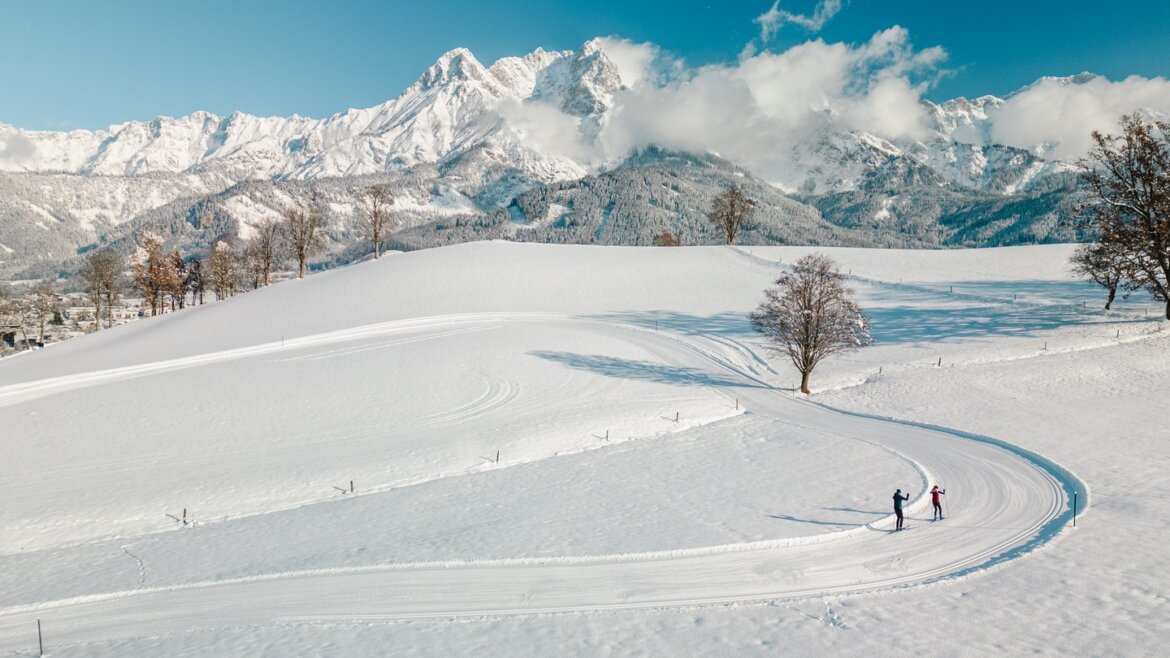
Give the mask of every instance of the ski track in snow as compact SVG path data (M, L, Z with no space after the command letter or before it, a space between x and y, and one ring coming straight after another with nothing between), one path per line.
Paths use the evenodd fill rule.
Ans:
M471 617L719 603L766 599L786 599L918 585L983 570L1034 550L1055 538L1072 518L1068 497L1078 493L1082 511L1088 508L1087 488L1074 474L1047 459L997 439L939 427L841 411L782 393L766 381L776 373L747 345L722 336L676 334L615 322L545 313L494 313L450 315L384 323L174 360L0 387L0 406L112 380L290 350L341 345L334 349L296 356L292 359L322 359L391 345L489 329L515 321L594 326L599 331L619 333L677 367L714 369L743 383L717 389L755 413L788 420L808 433L831 433L879 446L915 465L921 477L907 510L910 531L894 534L892 515L852 530L777 540L631 554L418 563L301 572L102 594L0 609L0 644L7 644L42 617L52 617L59 644L263 623ZM484 392L466 405L423 419L434 424L461 422L506 404L516 396L520 384L479 372ZM932 481L952 490L950 517L936 525L923 519L930 505L924 492ZM398 335L387 343L345 348L346 341ZM123 552L143 569L142 562L123 546Z

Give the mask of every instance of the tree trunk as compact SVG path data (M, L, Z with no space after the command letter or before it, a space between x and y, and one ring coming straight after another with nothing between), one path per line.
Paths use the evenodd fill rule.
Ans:
M1166 306L1165 319L1170 320L1170 296L1167 297Z
M801 388L801 392L805 394L810 394L809 385L810 371L802 372Z
M1116 291L1116 287L1110 287L1108 291L1108 295L1107 302L1105 305L1105 310L1110 310L1112 304L1115 299Z
M24 340L24 349L27 350L29 349L29 340L25 325L22 317L19 327Z
M100 297L95 302L95 331L101 330L102 314Z

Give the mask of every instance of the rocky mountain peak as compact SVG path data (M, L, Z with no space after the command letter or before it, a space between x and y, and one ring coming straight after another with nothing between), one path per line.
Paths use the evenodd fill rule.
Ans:
M449 84L460 81L481 81L487 78L487 70L468 49L460 47L451 50L441 55L438 59L416 82L413 88L432 88Z

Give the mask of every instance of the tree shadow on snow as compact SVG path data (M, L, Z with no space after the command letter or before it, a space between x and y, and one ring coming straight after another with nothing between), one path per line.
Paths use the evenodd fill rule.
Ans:
M870 295L871 302L878 305L861 308L871 321L871 333L878 343L889 344L987 337L1027 337L1067 327L1142 321L1126 313L1111 313L1103 311L1104 295L1100 288L1080 282L1040 281L986 281L956 283L952 295L949 284L911 285L891 285L881 288ZM1131 313L1135 310L1119 302L1119 306Z
M533 351L531 355L576 369L583 370L615 378L637 380L674 385L689 386L735 387L759 388L758 384L689 367L673 366L657 363L622 359L600 355L588 355L546 351Z
M726 312L708 316L702 316L663 310L616 313L590 316L594 319L633 325L649 329L653 329L688 335L712 335L745 338L758 336L752 328L748 313Z

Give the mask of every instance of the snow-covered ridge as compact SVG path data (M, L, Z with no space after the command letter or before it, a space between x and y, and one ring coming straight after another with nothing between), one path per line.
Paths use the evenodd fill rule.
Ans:
M457 48L443 55L396 99L371 108L353 109L321 120L301 117L259 117L237 112L225 118L202 111L180 118L159 117L149 122L131 122L110 126L107 130L58 132L26 131L0 123L0 172L60 172L84 175L135 176L150 173L217 173L232 181L262 178L313 178L371 174L423 162L435 162L487 141L522 159L542 160L541 153L525 152L525 143L499 119L497 108L504 102L547 103L581 118L607 109L621 82L616 69L594 41L578 51L547 52L539 49L525 56L503 58L489 68L482 65L468 49ZM562 166L535 169L572 174L576 170Z
M838 193L852 198L806 210L838 225L853 226L878 212L856 196L874 193L903 196L907 201L879 222L895 233L910 224L931 225L948 194L965 195L994 212L1000 196L1040 194L1068 184L1069 165L1052 157L1061 144L1059 135L1050 135L1031 149L1003 146L993 126L1009 99L986 97L920 104L922 129L897 136L857 129L836 107L814 112L781 137L743 138L736 122L722 133L715 129L722 107L707 108L704 94L721 96L723 87L700 93L711 80L657 72L652 47L596 38L575 51L537 51L484 65L465 47L446 52L395 99L370 108L353 109L325 118L259 117L237 112L225 117L206 112L114 125L105 130L58 132L26 131L0 123L0 186L8 191L0 200L0 240L15 251L0 264L0 277L35 268L29 276L43 276L90 245L118 242L127 223L183 220L204 232L206 218L215 218L215 230L248 239L251 223L278 214L287 198L214 200L234 185L257 181L295 185L306 179L342 188L359 176L396 177L404 229L453 215L488 216L508 207L531 188L574 181L619 170L645 149L697 154L725 152L729 163L808 204ZM600 200L603 205L628 202L631 213L644 212L672 226L683 220L636 198ZM1092 87L1104 79L1079 76L1065 80L1044 79L1036 84ZM1014 235L1043 240L1022 227L995 244L1010 244ZM419 243L433 246L456 238L433 236ZM192 211L201 198L219 209ZM339 195L332 202L352 209L352 200ZM339 226L352 215L343 211L333 219ZM1047 217L1050 204L1037 206L1036 215ZM739 78L752 94L764 92ZM723 184L713 179L704 183L709 189ZM983 225L1000 218L976 217Z
M152 173L214 174L226 180L339 177L378 173L415 164L440 162L482 145L498 151L536 178L547 181L581 176L595 163L588 157L551 147L529 114L547 106L579 124L564 123L552 132L577 131L587 140L596 136L623 87L619 69L605 52L605 40L595 38L576 51L551 52L539 49L521 57L505 57L486 67L465 47L446 52L397 98L374 107L349 110L326 118L260 117L238 112L224 118L201 110L188 116L114 125L105 130L57 132L28 131L0 123L0 171L69 173L90 176L136 176ZM793 152L793 168L803 174L820 167L820 188L851 188L866 160L907 155L933 166L949 161L958 163L946 178L969 184L978 178L969 173L990 163L978 153L962 154L990 146L989 117L1005 100L988 95L973 100L960 98L937 105L926 101L929 136L919 141L890 143L868 133L835 129L832 137L813 134ZM776 183L793 190L805 180L795 171ZM1067 79L1066 84L1081 84L1095 77L1085 74Z

